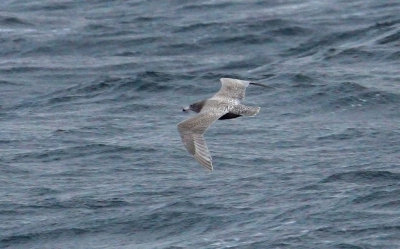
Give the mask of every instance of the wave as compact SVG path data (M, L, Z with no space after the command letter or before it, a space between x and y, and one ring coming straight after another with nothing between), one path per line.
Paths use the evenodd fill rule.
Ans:
M189 32L203 31L203 29L207 29L207 30L216 28L216 29L220 27L221 23L219 22L210 22L206 23L204 22L202 23L197 23L185 25L178 26L174 28L173 32L175 33L179 33L184 32L182 33Z
M341 63L348 63L354 61L364 61L366 60L371 61L373 58L378 59L384 59L383 55L379 54L376 52L369 51L368 49L361 47L351 47L353 48L338 49L332 48L327 51L324 56L324 60L330 61L335 60L340 62Z
M117 145L95 144L87 144L89 145L76 146L72 146L63 148L55 149L49 149L38 151L26 153L15 154L11 161L14 162L35 162L33 161L46 162L67 160L85 157L97 156L97 157L105 154L122 153L135 153L137 149L129 147ZM78 130L76 135L80 134ZM62 132L67 132L66 130ZM68 132L73 133L73 131ZM73 134L68 134L71 136Z
M318 36L317 38L312 38L305 42L304 42L297 46L286 51L285 55L298 56L300 57L312 55L320 51L324 47L328 47L341 42L346 41L352 40L361 39L361 37L365 36L368 28L353 30L338 32L333 33L322 36Z
M359 138L364 135L363 131L359 129L355 128L348 128L343 131L339 133L326 135L327 136L321 136L316 139L320 140L344 140L356 138Z
M197 51L201 52L200 51L205 48L202 46L197 43L175 43L177 44L172 44L159 46L159 50L157 51L157 55L162 56L170 55L174 55L184 53L193 53Z
M9 27L12 26L33 26L33 24L21 18L16 17L12 16L4 16L0 15L0 25L3 26Z
M98 198L94 198L87 196L76 196L74 197L63 200L56 198L48 198L39 201L33 204L17 206L16 208L33 209L47 208L52 209L93 209L116 208L128 206L132 204L118 197L104 199ZM37 191L33 190L29 192L35 193Z
M390 181L400 181L400 173L395 173L388 171L379 171L359 170L361 171L356 171L341 173L337 173L330 176L326 178L321 181L323 183L328 183L340 181L356 183L362 183L367 182L372 183L376 182L380 183L384 183Z
M386 59L390 60L394 60L394 62L395 60L397 63L400 58L400 51L396 51L398 52L394 52L387 56Z
M321 56L322 60L328 60L334 58L339 58L345 56L351 56L356 57L360 60L373 57L376 51L369 45L365 50L361 47L348 47L351 42L356 42L357 44L364 43L361 41L377 41L378 44L383 45L398 41L400 37L400 32L394 32L390 30L400 21L397 19L392 21L380 22L372 25L366 26L360 28L340 31L334 31L318 36L314 36L306 41L301 43L295 47L289 49L283 54L300 57L313 55L325 50L325 56ZM376 56L379 60L381 58L379 52ZM342 46L346 47L343 50Z
M397 42L400 40L400 31L396 31L398 32L395 32L385 36L385 37L378 40L378 44L384 45L385 44Z
M15 86L20 85L20 84L7 80L0 80L0 87L5 86Z
M111 217L106 217L93 219L90 217L81 221L73 220L66 225L62 223L52 227L47 227L36 229L35 232L16 232L12 235L5 236L0 240L0 244L8 244L13 245L31 242L37 239L66 237L67 238L73 237L87 233L109 232L112 231L117 234L134 235L145 233L158 239L167 238L180 235L184 230L186 234L198 234L205 233L209 230L215 229L233 221L231 218L227 217L223 214L219 215L218 214L208 215L216 210L205 207L206 212L199 212L194 204L187 203L186 201L179 201L160 208L144 207L136 206L135 212L121 212L120 215L111 215ZM42 204L34 208L51 208L56 211L59 207L66 212L75 212L82 209L94 210L98 209L107 210L117 210L133 204L118 199L102 201L86 199L72 199L68 201L52 203L52 202ZM137 242L141 242L142 238L136 238ZM103 211L106 215L108 211Z
M273 30L272 29L272 34L282 36L305 36L309 35L313 32L312 29L311 29L304 27L293 25L294 26L289 26L280 28Z
M395 190L375 191L371 193L365 194L357 197L352 200L352 202L356 204L360 204L371 203L376 204L375 207L380 206L378 207L384 206L388 207L389 206L393 206L394 203L399 203L400 201L400 190ZM400 173L398 177L400 180ZM389 179L392 180L396 180L394 179Z
M315 87L316 85L312 84L317 81L317 79L309 75L308 75L301 73L297 73L299 74L291 75L289 76L291 81L295 84L292 85L292 87L300 88L304 88Z
M15 111L48 112L70 111L73 112L78 110L82 111L82 106L93 105L97 105L102 114L117 113L134 113L140 111L158 111L166 106L168 99L177 94L194 96L213 93L219 88L219 84L215 77L221 77L224 75L218 74L206 73L195 76L188 74L174 74L162 72L150 71L145 71L138 73L131 77L102 77L93 81L75 85L46 94L22 100L12 105L0 107L0 115L15 113ZM210 82L214 82L207 87L202 86L201 82Z
M174 90L177 88L175 85L169 84L171 81L175 81L184 78L188 77L185 75L176 75L168 73L153 71L145 71L136 73L134 77L107 77L103 79L98 79L92 82L85 84L78 85L67 89L59 91L59 93L66 93L64 92L92 95L101 94L105 94L109 93L108 90L113 93L121 91L131 90L137 92L146 92L150 93L157 92L162 92L170 90Z
M177 11L194 11L209 10L209 8L213 8L214 9L230 7L232 4L233 3L223 2L219 3L215 2L216 3L211 3L191 4L185 5L178 8ZM234 2L233 4L235 4Z
M305 84L304 83L293 85L293 87L301 87L308 91L302 91L297 99L299 101L310 104L314 108L318 106L323 110L344 110L348 108L365 108L369 107L378 108L380 105L385 106L400 103L400 95L372 88L369 88L353 82L343 82L338 84L324 85L318 85L320 86L309 88L315 85Z
M201 39L198 43L201 45L208 46L215 46L222 45L227 46L227 45L236 43L239 44L244 44L248 45L253 44L263 44L271 42L275 39L268 34L233 34L235 35L230 34L232 35L228 35L221 37L214 37Z
M41 2L29 4L25 6L26 11L64 11L72 8L75 6L73 2L50 2L44 1L46 2Z
M16 235L6 236L0 240L0 245L2 244L6 247L9 245L13 245L26 243L33 240L39 239L43 239L56 238L62 236L74 237L75 236L90 232L90 230L81 228L61 228L59 229L47 230L39 232L27 233L18 234Z
M157 94L174 91L180 91L183 89L189 90L191 87L173 83L179 80L193 78L193 76L182 74L172 75L174 74L152 71L144 71L136 74L132 77L105 77L97 79L93 81L58 90L45 95L40 95L30 99L24 100L14 106L6 108L9 110L40 107L52 108L53 107L58 108L60 105L98 103L105 103L109 102L124 103L128 105L137 104L141 105L144 103L133 103L128 101L137 101L145 99L150 96Z

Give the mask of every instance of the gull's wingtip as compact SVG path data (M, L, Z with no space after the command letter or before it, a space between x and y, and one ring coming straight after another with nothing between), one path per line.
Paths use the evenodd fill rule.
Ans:
M213 171L213 167L211 164L209 167L204 165L201 165L206 168L207 171L212 172Z
M255 85L267 88L268 88L270 87L266 85L261 83L253 82L248 83L254 85Z
M195 152L194 156L195 158L198 162L199 163L205 168L210 171L213 171L213 167L212 162L210 159L205 158L200 154L196 154Z
M206 169L210 172L214 171L213 170L213 166L211 165L210 167L206 167Z
M209 168L206 168L210 171L213 171L213 167L212 162Z

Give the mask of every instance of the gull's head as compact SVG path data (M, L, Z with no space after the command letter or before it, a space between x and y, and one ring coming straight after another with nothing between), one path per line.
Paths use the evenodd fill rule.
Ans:
M185 107L183 107L182 111L186 112L190 111L190 110L195 112L198 113L200 112L204 105L206 101L207 100L205 100L198 102L194 103L189 106Z
M185 106L187 107L183 107L182 110L183 112L187 112L190 111L190 106Z

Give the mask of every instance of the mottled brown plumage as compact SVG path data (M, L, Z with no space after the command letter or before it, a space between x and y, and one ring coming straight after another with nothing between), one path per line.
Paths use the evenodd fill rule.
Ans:
M259 111L261 107L251 107L240 104L240 101L244 99L245 95L245 91L250 82L236 79L222 78L220 80L222 85L220 90L211 98L193 104L188 107L183 109L185 111L191 110L199 113L198 114L178 124L178 128L182 141L189 153L193 155L200 164L209 170L213 170L212 159L203 135L212 123L219 119L230 119L239 117L243 115L248 116L255 116Z

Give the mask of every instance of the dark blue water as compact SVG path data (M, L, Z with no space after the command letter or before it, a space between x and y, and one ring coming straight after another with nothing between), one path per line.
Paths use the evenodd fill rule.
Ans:
M343 1L292 0L288 1L148 1L142 0L120 1L52 1L48 0L26 1L2 0L0 8L0 248L298 248L399 249L400 243L400 2L367 0ZM215 171L208 173L187 153L180 140L175 124L190 116L181 112L181 107L208 97L219 89L221 76L262 82L270 88L249 87L245 104L262 107L256 118L241 118L216 122L205 135L213 158Z

